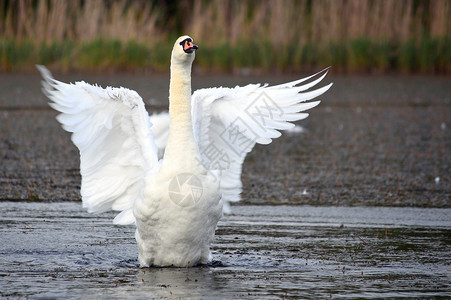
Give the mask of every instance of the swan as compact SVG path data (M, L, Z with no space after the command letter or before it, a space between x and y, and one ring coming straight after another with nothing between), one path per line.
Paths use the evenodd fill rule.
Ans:
M81 194L83 207L89 212L120 211L112 222L116 224L136 224L135 238L138 246L138 260L141 267L158 266L184 267L208 263L212 258L210 247L218 221L229 208L230 202L240 200L242 185L240 177L244 158L256 143L267 144L281 135L280 131L295 127L289 122L300 120L309 116L304 111L317 106L321 101L308 101L326 92L332 84L307 92L327 75L327 69L308 77L287 83L273 86L254 84L232 88L219 87L198 90L191 94L191 70L197 48L191 37L185 35L176 40L171 55L169 95L169 113L149 117L141 97L135 91L125 88L102 87L81 81L68 84L55 80L44 66L37 66L43 78L42 91L51 101L49 105L60 113L57 118L64 130L72 133L71 138L80 151ZM301 86L297 85L316 76L320 77Z

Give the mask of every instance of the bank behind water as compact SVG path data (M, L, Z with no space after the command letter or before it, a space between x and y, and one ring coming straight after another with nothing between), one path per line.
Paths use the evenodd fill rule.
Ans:
M320 97L321 104L310 111L310 116L298 123L304 130L292 133L284 132L282 136L269 145L257 145L246 158L243 167L243 202L247 204L271 204L355 206L396 206L451 207L451 133L450 129L451 103L449 88L449 77L433 76L328 76L324 80L324 85L330 82L335 83L329 92ZM48 106L40 85L41 78L37 71L33 74L0 74L0 200L55 201L80 201L79 152L55 118L57 113ZM71 73L66 75L54 71L56 78L67 83L82 80L104 86L124 86L137 91L142 97L150 114L167 109L169 76L133 74L109 75ZM231 87L253 83L279 84L297 79L302 76L279 77L275 76L248 77L238 76L205 76L193 75L193 91L202 88L224 86Z

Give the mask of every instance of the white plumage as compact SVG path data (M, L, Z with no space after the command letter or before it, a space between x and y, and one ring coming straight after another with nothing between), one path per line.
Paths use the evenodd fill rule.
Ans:
M295 127L291 122L303 119L309 115L305 111L317 105L319 101L308 101L326 92L332 84L307 92L327 75L327 70L299 80L275 86L252 84L242 87L200 89L191 94L191 67L197 47L187 35L176 40L171 58L170 105L169 112L148 116L141 98L136 92L125 88L103 88L82 82L67 84L55 80L44 66L37 66L43 77L43 92L53 101L50 106L62 113L56 117L66 131L72 132L72 140L80 151L80 170L82 177L81 193L84 207L90 212L100 212L110 210L120 211L113 222L117 224L129 224L135 222L137 226L136 236L139 252L140 266L185 266L208 262L211 258L209 247L218 221L222 215L222 211L228 211L230 202L239 201L242 188L240 176L244 158L256 143L267 144L281 135L280 130L287 130ZM319 78L303 85L296 86L316 76Z

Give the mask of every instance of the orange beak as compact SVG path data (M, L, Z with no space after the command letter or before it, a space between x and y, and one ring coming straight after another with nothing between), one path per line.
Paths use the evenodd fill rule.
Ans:
M192 51L198 49L198 46L194 44L192 44L194 43L188 40L186 40L183 46L183 50L188 53L194 52Z

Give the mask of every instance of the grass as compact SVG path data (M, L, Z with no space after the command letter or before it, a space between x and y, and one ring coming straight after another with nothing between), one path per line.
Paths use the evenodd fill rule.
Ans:
M396 43L385 41L375 42L365 38L357 38L346 43L331 42L320 45L314 43L282 45L276 48L268 42L242 41L233 46L227 43L211 46L201 44L196 60L197 67L207 72L230 72L245 68L262 72L294 72L328 66L333 66L335 71L344 73L367 72L376 72L381 73L394 71L432 73L449 73L451 69L451 39L425 38L419 41L409 40L403 43ZM18 42L12 39L0 39L0 71L20 71L32 69L36 63L47 65L61 69L101 70L113 70L126 71L145 70L163 72L168 71L172 42L157 42L151 47L146 44L132 40L127 42L111 39L98 39L88 42L77 42L70 40L58 42L36 44L31 41Z

